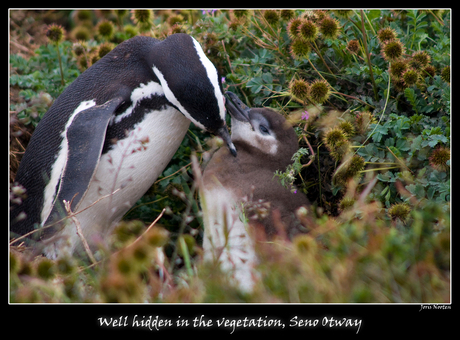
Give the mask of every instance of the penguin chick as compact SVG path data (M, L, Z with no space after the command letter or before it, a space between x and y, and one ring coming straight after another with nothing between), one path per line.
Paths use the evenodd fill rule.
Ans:
M270 109L264 108L247 108L231 93L227 92L227 107L231 117L231 138L238 152L236 158L225 148L221 148L214 154L204 170L202 178L201 199L204 216L204 238L203 243L205 260L220 263L222 270L227 271L243 291L251 291L256 280L254 269L257 259L254 247L254 228L262 225L268 238L283 232L290 239L297 234L307 231L295 217L296 210L303 206L308 207L310 203L303 193L292 194L290 190L284 187L274 175L276 170L285 171L287 166L292 163L291 157L298 149L298 141L293 128L289 126L283 116Z

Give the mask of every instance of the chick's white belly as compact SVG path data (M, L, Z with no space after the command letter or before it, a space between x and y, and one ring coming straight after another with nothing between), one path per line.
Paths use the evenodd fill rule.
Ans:
M74 212L82 211L76 215L81 227L83 234L90 245L94 246L104 240L112 228L148 189L158 177L167 165L179 147L185 135L190 123L180 112L172 108L160 111L155 111L145 115L145 119L132 130L125 139L117 141L109 152L101 156L96 172L85 195L79 203ZM69 223L62 232L60 236L67 236L70 247L70 252L74 252L80 242L74 223Z
M204 260L210 262L219 263L222 270L228 273L238 286L245 291L252 291L254 283L253 270L256 263L256 256L253 241L242 216L241 208L235 196L224 188L220 187L209 190L204 189L202 195L202 202L204 214L204 237L203 241L204 255Z

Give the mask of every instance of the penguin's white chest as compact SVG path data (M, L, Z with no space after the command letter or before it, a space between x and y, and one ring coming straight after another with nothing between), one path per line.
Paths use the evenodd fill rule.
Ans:
M101 157L98 167L87 194L79 205L79 209L83 208L103 196L110 195L97 209L98 213L107 214L109 221L118 220L148 189L158 177L167 165L179 147L191 122L180 113L172 107L162 111L157 111L147 114L145 119L132 130L125 139L117 141L113 148Z
M163 171L179 147L186 133L190 123L180 112L170 106L163 110L151 112L128 133L126 138L117 141L109 151L101 156L97 169L86 193L74 211L83 231L84 236L90 245L96 245L104 240L112 228L149 188ZM80 242L74 223L69 223L62 232L61 236L67 236L70 244L70 252L74 252Z

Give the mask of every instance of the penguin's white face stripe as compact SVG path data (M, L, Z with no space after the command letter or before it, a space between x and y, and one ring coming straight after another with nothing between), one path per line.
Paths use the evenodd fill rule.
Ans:
M278 142L276 138L273 134L263 134L259 129L259 125L253 120L254 130L250 123L246 122L242 122L232 118L231 123L232 123L231 136L232 141L242 141L258 149L267 154L276 155L278 150Z
M159 79L165 95L168 100L169 101L181 111L188 119L192 121L195 125L204 130L206 130L206 128L200 123L194 119L186 109L182 106L169 87L168 84L160 70L156 67L154 65L153 70L158 79Z
M220 115L223 121L225 121L225 112L226 112L225 108L224 97L221 91L218 79L218 75L215 67L212 63L206 56L203 51L201 46L196 39L192 37L193 42L196 50L201 62L205 68L207 75L211 82L214 88L214 94L218 102L219 110Z
M56 156L55 161L52 167L49 181L44 190L44 202L40 217L42 227L51 212L55 199L58 195L59 190L58 186L67 162L68 152L67 130L78 113L91 107L97 104L94 100L80 102L80 104L71 115L68 120L64 129L61 134L62 139L59 151Z
M130 116L137 104L143 99L149 98L153 95L161 96L165 94L162 87L158 82L151 81L146 84L141 83L139 87L133 90L130 97L132 104L129 108L126 109L124 113L113 117L110 124L119 123L123 119Z

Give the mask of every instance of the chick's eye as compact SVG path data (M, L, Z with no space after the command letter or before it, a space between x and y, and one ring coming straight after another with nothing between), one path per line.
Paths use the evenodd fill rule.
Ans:
M269 134L269 132L268 128L263 125L261 125L259 126L259 130L260 130L262 134Z

